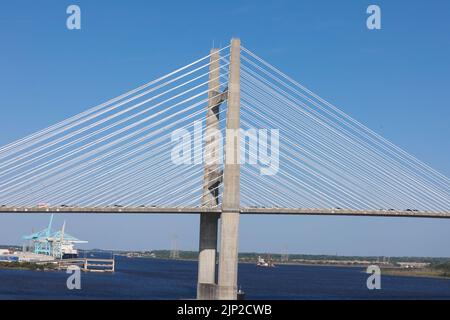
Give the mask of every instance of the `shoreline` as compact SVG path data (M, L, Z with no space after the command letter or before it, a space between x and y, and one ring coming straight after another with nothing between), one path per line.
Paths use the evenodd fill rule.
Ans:
M403 269L381 268L381 271L382 275L396 276L403 277L413 277L424 278L445 279L450 280L450 275L443 273L442 272L430 269L415 269L413 270Z
M442 274L438 273L443 271L432 270L428 268L420 269L406 269L398 267L383 267L382 265L381 270L382 275L398 276L405 277L435 278L440 279L450 279L450 275ZM287 262L288 263L282 262L284 263L275 263L275 266L267 268L268 269L275 268L280 265L299 266L336 267L343 268L347 267L352 268L366 268L371 264L341 264L323 263ZM164 260L168 261L170 260L174 261L173 259L165 258L143 257L132 257L139 259L151 259ZM179 258L174 260L176 261L190 261L194 262L199 260L195 259ZM251 264L256 265L256 262L248 261L239 261L239 263L246 264Z
M390 267L380 266L382 275L406 277L434 278L437 279L446 279L450 280L450 274L440 270L425 268L408 269L397 267ZM51 263L12 262L0 262L0 270L16 270L43 271L58 271L55 265ZM360 268L365 269L370 265L367 264L324 263L320 261L315 262L282 262L275 263L275 267L269 267L266 269L270 269L285 265L289 266L336 267L343 268L347 267L352 268ZM141 256L139 257L132 257L128 258L124 255L118 255L127 259L140 259L174 261L189 261L194 262L199 261L196 259L183 258L175 259ZM257 265L254 261L243 260L238 262L242 264Z
M0 262L0 270L20 270L41 271L57 271L56 266L53 264L49 263L45 263L21 262Z

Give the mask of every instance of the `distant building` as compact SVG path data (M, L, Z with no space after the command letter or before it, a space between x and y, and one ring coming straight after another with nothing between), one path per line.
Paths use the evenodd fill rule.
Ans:
M420 262L399 262L397 263L400 267L405 268L422 268L426 267L430 265L430 263Z

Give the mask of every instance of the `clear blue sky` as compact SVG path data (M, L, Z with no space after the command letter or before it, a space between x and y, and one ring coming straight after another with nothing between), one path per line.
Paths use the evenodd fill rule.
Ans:
M0 115L2 120L0 146L8 143L107 100L206 54L213 45L226 45L233 36L240 37L244 45L352 116L444 174L450 177L450 21L450 2L446 0L422 1L293 1L61 1L19 1L3 1L0 12ZM285 245L292 252L333 254L450 256L450 221L422 219L246 216L241 219L240 246L241 251L281 251ZM118 216L67 215L56 217L55 224L67 219L69 233L90 241L87 247L126 249L144 249L169 248L172 233L178 235L180 248L193 250L198 248L198 216ZM20 243L20 237L34 228L46 227L48 215L0 215L0 243ZM379 4L382 11L382 31L369 31L366 27L366 9L369 4ZM71 4L80 5L82 12L82 31L66 30L66 7Z

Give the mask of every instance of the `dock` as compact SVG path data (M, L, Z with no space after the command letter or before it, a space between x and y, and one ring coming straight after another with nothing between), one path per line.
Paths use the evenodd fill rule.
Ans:
M108 259L86 258L76 258L74 259L66 259L57 261L58 265L58 269L64 270L71 266L75 265L79 267L82 271L89 272L115 272L115 259Z

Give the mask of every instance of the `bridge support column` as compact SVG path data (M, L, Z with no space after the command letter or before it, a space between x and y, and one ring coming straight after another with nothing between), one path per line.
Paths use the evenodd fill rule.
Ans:
M227 212L223 211L221 215L221 237L220 250L219 271L219 275L217 293L217 299L224 300L237 300L237 285L238 263L238 239L239 217L239 212Z
M225 153L225 160L223 181L224 185L222 205L221 224L220 256L219 261L219 272L217 294L217 299L228 300L235 300L237 296L238 253L238 235L240 208L240 98L240 39L233 39L231 43L231 51L228 96L227 127Z
M197 290L197 299L202 300L214 300L216 297L216 264L217 242L217 238L219 214L217 213L202 213L200 216L200 229L199 252L198 277Z
M202 206L211 208L219 206L219 192L218 188L222 180L222 173L220 169L220 138L217 134L220 132L219 119L219 107L223 100L224 94L220 93L220 57L218 49L211 49L209 81L208 106L206 117L204 156L204 176L202 200ZM218 223L219 217L219 213L201 213L200 218L199 255L198 272L197 299L202 300L211 300L216 298L216 265L217 243Z

